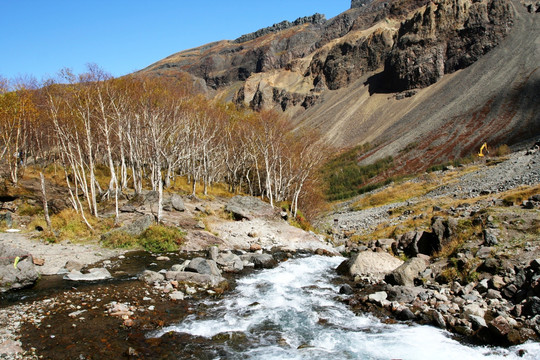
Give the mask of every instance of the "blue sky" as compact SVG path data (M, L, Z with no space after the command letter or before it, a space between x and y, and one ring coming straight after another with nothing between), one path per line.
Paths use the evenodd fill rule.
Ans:
M86 63L95 63L114 76L120 76L145 67L171 54L217 40L232 39L284 20L290 21L319 12L330 18L350 8L350 0L302 0L296 1L270 0L266 1L246 0L230 2L225 1L115 0L0 0L0 75L9 79L29 75L41 80L54 75L62 68L70 68L76 73L84 72Z

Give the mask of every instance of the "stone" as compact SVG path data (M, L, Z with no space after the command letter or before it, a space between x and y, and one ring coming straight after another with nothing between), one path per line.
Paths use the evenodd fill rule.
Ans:
M410 320L414 320L416 317L412 311L407 307L405 307L399 311L398 312L396 317L400 320L405 321Z
M181 196L177 194L173 194L170 199L170 202L173 209L177 211L182 212L186 210L185 205Z
M122 232L132 236L139 236L155 222L154 216L148 214L140 217L131 223L123 226L119 228L114 229L106 233L101 235L101 241L106 241L113 233L118 232Z
M190 284L199 286L203 286L216 287L226 284L227 282L223 277L207 274L201 274L192 272L176 271L168 271L165 276L167 280L171 280L176 281L183 284Z
M216 276L220 276L221 274L220 270L219 270L215 261L206 259L198 257L191 260L189 264L186 266L185 271L191 272L195 272L201 274L207 274Z
M158 256L157 258L156 256L156 261L170 261L170 258L167 256Z
M251 220L255 218L259 218L268 219L275 218L277 214L274 208L257 197L245 196L240 196L238 195L229 200L225 207L225 211L232 213L236 220L243 220L241 219Z
M233 273L237 273L243 270L244 267L242 259L237 255L229 251L227 253L219 254L216 260L217 264L223 267L223 272Z
M504 280L501 276L495 275L489 280L489 284L491 288L498 290L502 289L505 285L506 285Z
M0 244L0 292L4 292L13 289L19 289L31 286L38 280L39 276L34 264L32 255L18 248L7 245ZM18 260L15 267L15 262L18 257Z
M337 269L338 274L349 276L368 276L382 278L387 274L399 267L404 262L385 252L380 253L369 251L364 251L354 255L349 259L342 262Z
M183 300L184 298L184 293L180 291L174 291L169 294L169 298L172 300Z
M489 247L497 245L498 243L497 234L497 230L488 228L483 230L484 244L485 245Z
M210 246L208 249L208 253L207 255L210 260L217 261L219 253L219 250L217 246Z
M501 293L498 291L493 289L489 289L485 297L489 299L502 299Z
M483 328L488 327L484 318L476 315L469 315L469 319L473 325L473 329Z
M489 288L489 283L488 285L489 280L487 279L482 279L476 286L476 290L480 293L485 293Z
M45 259L44 259L33 257L33 261L34 265L39 266L44 266L45 262Z
M160 273L149 270L145 270L139 275L138 279L148 284L153 284L156 282L160 282L164 280L164 275L160 274Z
M113 277L108 270L104 268L94 268L89 270L89 272L84 274L79 271L74 270L62 277L66 280L75 281L94 281L105 280Z
M408 260L404 263L394 270L389 274L385 276L385 281L390 284L395 285L414 286L414 279L418 277L419 273L425 270L427 266L427 263L425 259L417 257Z
M345 284L340 287L339 292L340 294L351 295L354 293L354 292L351 286L347 284Z
M468 316L472 315L484 318L485 314L485 310L482 309L478 304L474 303L466 305L463 308L463 314L468 317Z
M184 271L187 266L189 265L190 261L191 260L186 260L181 264L176 264L171 267L171 271Z
M444 318L440 312L434 310L433 312L432 310L431 316L435 325L442 329L445 329L446 327L446 322Z
M249 250L251 252L253 252L262 250L262 248L260 244L257 244L253 243L255 244L251 244Z
M250 254L242 255L241 258L242 260L246 260L254 264L254 267L257 269L268 268L272 268L276 266L278 262L274 259L272 255L268 254L257 254L253 253L255 254Z
M503 337L507 335L512 329L512 327L504 316L501 315L496 317L496 318L489 322L488 326L491 331L496 335L500 337Z
M383 291L379 291L381 292L376 292L372 294L368 295L368 299L372 302L378 303L382 303L382 301L387 299L387 293Z

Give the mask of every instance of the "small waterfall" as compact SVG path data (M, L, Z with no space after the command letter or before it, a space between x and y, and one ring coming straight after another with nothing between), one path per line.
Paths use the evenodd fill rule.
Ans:
M333 270L344 259L315 256L286 261L273 269L261 271L238 280L236 289L222 299L205 301L204 306L207 310L204 314L191 315L180 324L166 327L148 337L162 337L166 334L177 333L208 339L202 350L204 358L265 359L430 359L540 359L540 343L529 343L518 347L527 351L524 357L518 357L516 348L473 347L464 345L450 337L448 333L433 327L402 324L388 325L369 315L356 315L337 299L339 286L331 282L336 276ZM180 348L177 357L182 358Z

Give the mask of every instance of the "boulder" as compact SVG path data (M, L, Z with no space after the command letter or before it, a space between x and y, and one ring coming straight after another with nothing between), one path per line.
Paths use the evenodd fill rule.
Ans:
M34 265L32 255L20 249L8 245L0 244L0 292L4 292L13 289L19 289L33 285L39 277L39 275ZM15 263L17 258L19 258L16 264Z
M372 302L379 303L383 303L381 302L387 299L387 293L383 291L379 291L381 292L376 292L372 294L368 295L368 299Z
M236 220L251 220L255 218L264 218L268 219L277 217L279 215L273 207L256 197L246 196L235 196L226 204L225 211L232 213Z
M66 280L77 281L96 281L108 279L112 277L110 273L107 269L103 268L94 268L89 270L89 272L84 274L79 271L74 270L62 277Z
M380 252L364 251L354 255L349 259L342 262L336 270L339 274L349 276L370 276L380 278L394 270L404 262L385 252Z
M424 258L416 257L408 260L390 273L386 275L385 280L387 283L395 285L414 286L414 279L418 277L419 273L425 270L428 264Z
M484 244L484 245L489 247L494 246L498 244L497 234L495 229L487 228L483 230Z
M250 263L253 263L255 268L257 269L266 268L272 268L276 266L277 265L277 261L273 258L273 256L269 254L249 253L248 254L242 255L239 257L244 261L246 261Z
M181 212L185 211L185 205L181 196L177 194L173 194L170 199L170 202L173 209L177 211Z
M215 261L218 259L219 251L218 247L216 246L212 246L208 248L208 250L207 257L211 260Z
M217 264L223 267L223 272L234 273L242 271L244 267L242 259L238 256L229 251L223 254L219 254L216 260Z
M148 284L154 284L155 282L159 282L164 280L164 275L160 274L160 273L148 270L144 270L139 276L138 279Z
M84 264L81 263L75 260L68 260L64 266L65 270L67 270L67 272L70 272L74 270L79 271L84 267Z
M207 274L201 274L192 272L176 271L168 271L165 275L166 279L169 280L177 281L178 283L189 284L200 286L211 287L217 287L228 282L223 277Z
M217 276L220 276L221 274L220 270L219 270L215 261L198 257L191 260L190 263L186 266L185 271L189 272L193 272L201 274L205 274Z
M113 234L117 232L122 232L132 236L139 236L155 222L154 217L149 214L140 217L131 223L123 226L119 228L114 229L106 233L101 235L101 240L105 241Z
M447 219L438 216L434 216L431 221L432 232L435 236L432 238L431 249L431 253L426 255L432 255L433 253L441 251L452 239L454 237L458 224L457 219L450 217Z

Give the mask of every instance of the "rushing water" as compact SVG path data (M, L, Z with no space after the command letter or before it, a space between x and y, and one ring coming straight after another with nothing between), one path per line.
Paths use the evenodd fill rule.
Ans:
M540 343L530 343L514 348L470 347L452 339L449 334L433 327L402 324L392 325L384 324L374 317L366 315L357 316L336 298L340 286L332 283L335 267L344 259L314 256L286 261L275 269L261 271L238 280L236 289L223 299L205 302L202 307L207 310L189 316L181 323L150 334L149 337L160 337L166 342L167 337L173 335L190 336L205 344L198 356L206 358L257 359L446 359L540 359ZM518 357L517 349L523 349L527 351L524 357ZM184 358L182 350L178 348L178 358Z

